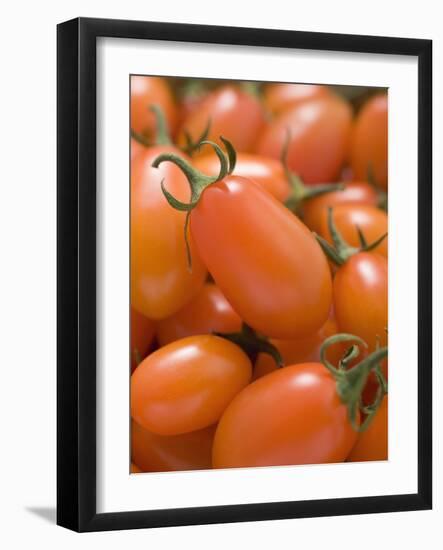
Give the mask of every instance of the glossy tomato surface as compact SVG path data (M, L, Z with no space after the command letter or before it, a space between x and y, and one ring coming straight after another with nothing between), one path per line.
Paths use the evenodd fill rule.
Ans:
M154 434L146 430L132 420L131 429L131 456L133 461L142 472L199 470L211 468L211 460L212 444L215 432L215 425L204 429L180 435L164 436Z
M297 173L306 183L324 183L336 181L346 158L351 128L352 113L349 104L335 97L306 101L283 112L267 125L259 138L255 151L260 155L268 156L280 159L289 130L290 138L287 155L288 168Z
M158 342L162 346L184 337L215 332L239 332L241 329L242 321L216 285L208 282L203 287L191 302L172 316L158 322L156 331Z
M194 141L198 140L210 120L210 130L207 139L220 143L219 137L222 136L230 141L238 152L251 152L255 143L256 137L264 123L263 109L257 98L235 86L228 84L211 92L202 100L197 109L190 112L183 122L178 134L178 144L182 146L186 145L185 132L189 134ZM201 154L197 152L196 156L205 153L203 149Z
M368 176L368 171L372 171L375 180L383 189L387 190L388 178L388 99L386 94L373 96L363 107L356 118L352 133L350 149L350 161L354 173L354 177L358 179L366 179Z
M224 410L237 393L251 381L252 367L248 357L239 347L224 339L211 335L202 335L189 337L169 344L152 353L137 367L131 378L131 413L134 420L147 430L160 435L174 435L199 430L217 422Z
M324 366L318 363L305 363L282 368L253 382L234 399L223 415L217 428L213 449L213 467L218 468L230 468L338 462L344 461L355 443L357 436L348 419L348 411L337 395L336 382Z
M265 86L263 94L263 101L268 111L275 115L289 108L311 99L326 98L332 96L329 90L326 86L309 84L277 83L272 83Z
M350 258L346 263L339 268L335 276L333 286L335 315L340 332L348 333L361 337L368 345L370 350L376 349L377 335L380 339L380 345L385 346L387 342L388 312L388 267L387 260L378 254L364 253L358 253Z
M257 183L282 203L288 198L290 192L290 188L281 163L275 159L247 153L238 153L235 168L232 175L248 178ZM194 166L205 174L215 176L219 173L220 163L216 155L214 153L201 156L194 161Z
M331 276L327 261L315 238L302 222L267 192L250 180L232 175L208 187L203 193L198 204L191 213L190 220L191 232L201 257L218 286L234 309L246 323L261 333L278 338L289 338L312 333L320 328L328 317L331 304Z
M185 156L173 146L158 146L146 150L133 161L131 172L131 301L134 308L149 318L155 320L168 317L180 309L191 300L204 284L206 271L191 240L191 247L193 260L192 273L188 266L184 236L185 213L173 209L167 202L161 188L161 182L164 178L171 192L182 201L188 201L190 193L188 181L182 171L172 163L164 163L158 168L152 168L152 160L165 151Z
M131 366L132 370L136 368L138 358L144 359L153 341L155 330L155 326L154 322L132 308L131 309L130 317L131 327L130 349L131 361Z
M379 461L388 459L388 398L384 397L379 409L367 430L359 435L357 441L350 454L347 460L352 462L371 461Z
M177 110L173 95L166 81L162 77L142 76L131 76L131 128L136 132L150 138L154 143L155 139L157 126L155 116L150 110L150 106L155 105L160 107L166 119L169 131L174 132L177 120Z

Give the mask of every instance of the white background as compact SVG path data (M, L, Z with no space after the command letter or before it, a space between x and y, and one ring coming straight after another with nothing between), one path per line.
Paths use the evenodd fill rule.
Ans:
M73 2L18 2L2 13L2 78L0 110L1 146L0 179L1 291L0 386L1 450L0 457L0 543L6 548L23 548L31 544L51 548L95 548L99 543L109 549L132 545L154 548L240 548L246 544L255 548L290 547L361 549L424 545L431 550L441 546L443 488L439 471L435 472L435 511L198 527L77 535L54 526L55 484L55 51L55 23L80 15L87 16L295 29L300 30L406 36L434 39L434 149L435 213L442 208L443 163L436 153L443 150L442 118L443 78L443 36L437 2L393 2L365 0L357 7L354 0L316 1L300 4L274 0L271 11L267 3L242 3L225 0L215 8L213 3L171 0L159 6L149 2L79 1ZM441 404L435 402L435 463L442 462ZM441 349L436 341L434 359L436 401L442 392ZM439 336L442 304L441 292L434 290L435 315L434 334ZM436 245L435 280L442 279L441 250L438 258ZM437 239L442 230L441 214L435 223Z

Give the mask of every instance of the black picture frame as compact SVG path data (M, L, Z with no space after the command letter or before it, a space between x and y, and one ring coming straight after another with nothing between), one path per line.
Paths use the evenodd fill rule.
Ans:
M57 26L57 179L58 183L57 216L57 319L57 524L77 531L92 531L248 521L430 509L432 505L432 261L432 44L430 40L305 32L150 22L77 18ZM97 37L109 37L287 48L416 56L418 60L418 340L418 490L416 494L235 505L97 514L96 509L96 208L96 41Z

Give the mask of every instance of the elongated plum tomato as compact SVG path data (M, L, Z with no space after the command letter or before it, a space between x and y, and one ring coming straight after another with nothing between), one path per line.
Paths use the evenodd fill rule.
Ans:
M373 96L363 107L357 116L351 135L350 150L350 163L356 179L366 179L370 170L375 178L376 183L386 190L388 182L388 99L386 94Z
M233 175L248 178L252 180L261 186L278 200L283 203L288 197L290 192L289 184L284 172L281 162L274 159L247 153L238 153L236 163ZM215 154L206 154L194 160L194 166L205 174L213 176L218 174L220 167L219 160Z
M255 381L237 395L224 413L218 425L213 446L213 468L230 468L338 462L344 461L355 443L357 435L348 418L348 410L346 405L342 403L337 393L336 382L328 370L321 363L303 363L282 368Z
M282 83L272 83L265 86L263 96L264 104L268 111L274 115L307 100L329 97L331 96L329 89L324 85Z
M225 85L208 94L201 102L198 109L192 111L182 124L179 130L177 140L179 146L186 146L185 132L187 132L194 142L198 140L210 122L210 127L207 139L218 142L220 134L232 142L238 152L251 152L256 140L257 135L264 123L264 115L260 102L251 94L231 85ZM195 156L202 154L197 151Z
M184 337L215 332L222 332L231 333L240 331L242 322L240 318L215 284L207 282L201 290L190 303L170 317L158 322L156 331L158 342L162 346Z
M365 182L350 182L345 184L344 189L335 191L315 197L305 202L303 206L303 222L312 230L319 234L324 232L325 222L327 225L327 215L328 207L335 207L340 204L362 204L376 207L377 203L377 194L373 186Z
M169 436L156 435L146 430L132 420L131 429L131 458L141 472L176 471L211 469L211 459L212 445L215 432L215 426L184 434Z
M177 121L177 109L173 95L167 83L163 78L148 76L131 76L131 99L130 103L131 111L131 128L136 132L152 139L156 136L156 120L154 115L148 108L154 104L160 107L166 118L170 132L173 133L175 129Z
M258 140L255 150L257 154L279 159L289 132L290 136L287 153L287 162L290 169L295 172L307 183L326 183L336 180L344 163L348 149L352 115L350 106L340 98L333 97L306 101L294 107L284 111L265 127Z
M149 318L156 320L168 317L180 309L197 294L204 283L206 271L191 240L192 253L194 262L192 272L188 269L186 249L183 234L185 219L185 213L172 209L168 203L161 189L161 180L167 181L173 193L187 201L189 197L189 186L185 176L177 167L170 163L162 165L158 170L151 166L154 159L161 153L170 152L184 156L179 150L171 146L157 146L148 148L133 161L131 173L131 300L133 307Z
M368 345L370 351L375 349L378 335L380 342L380 346L385 346L387 341L388 311L388 267L387 260L380 255L362 252L350 257L337 271L333 282L334 309L338 327L341 332L353 334L362 338Z
M338 204L334 209L334 221L337 228L345 239L351 246L358 247L360 246L357 227L359 227L368 243L374 242L388 232L388 218L386 212L374 206L359 204ZM332 243L328 227L327 210L323 212L318 229L318 234L328 241ZM372 251L385 257L388 257L388 239L386 238Z
M354 462L369 461L379 461L388 459L388 399L387 395L383 400L381 405L367 430L359 434L357 441L346 461Z
M152 343L155 330L155 325L152 321L132 308L131 309L131 336L130 340L131 368L133 370L137 367L137 358L144 359Z
M248 357L239 347L224 339L213 335L200 335L182 339L167 345L152 353L140 364L131 377L131 413L134 420L147 430L160 435L173 435L186 433L204 428L217 422L224 410L237 393L251 381L252 367Z

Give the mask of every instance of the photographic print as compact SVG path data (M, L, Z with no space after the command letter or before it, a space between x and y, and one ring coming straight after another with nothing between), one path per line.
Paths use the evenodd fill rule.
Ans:
M388 92L387 88L272 82L261 82L130 75L130 206L131 322L130 359L131 473L283 466L388 460Z

